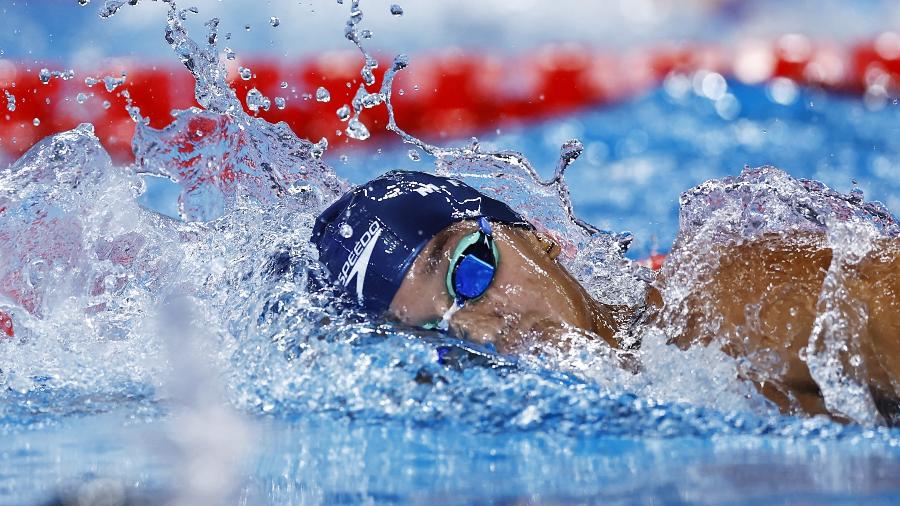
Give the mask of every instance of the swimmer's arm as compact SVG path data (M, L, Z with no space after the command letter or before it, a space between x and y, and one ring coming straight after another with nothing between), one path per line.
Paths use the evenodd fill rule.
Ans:
M710 252L699 262L676 245L648 299L653 324L667 329L672 342L683 348L694 345L706 345L716 339L727 354L744 359L749 366L743 373L767 396L787 412L826 413L818 388L801 356L801 351L808 344L824 279L832 260L832 252L821 235L802 236L775 235L738 244L723 245ZM900 336L898 303L900 290L900 240L886 240L878 243L870 254L848 272L846 285L851 297L869 307L870 318L859 336L871 390L896 395L891 385L900 385ZM660 293L675 292L675 286L687 292L683 299L664 302Z

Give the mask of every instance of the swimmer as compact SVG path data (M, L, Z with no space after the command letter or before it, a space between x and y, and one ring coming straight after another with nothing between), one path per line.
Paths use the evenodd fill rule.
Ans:
M566 334L575 331L604 340L610 347L622 349L637 327L663 322L677 312L685 323L670 341L681 348L708 344L718 336L724 336L723 351L759 366L778 369L777 382L764 376L747 378L785 413L827 414L840 419L840 413L830 413L803 357L816 317L818 300L833 256L822 235L776 235L719 247L715 269L704 282L682 287L688 291L679 307L668 307L661 294L693 265L678 265L681 245L676 243L662 272L649 287L645 303L636 307L612 306L596 301L557 260L562 248L506 204L481 193L461 181L418 172L393 171L349 191L318 217L311 238L333 283L367 311L388 316L408 325L446 330L453 336L507 353L523 353L536 341L559 343ZM868 312L858 339L866 385L884 422L895 425L900 423L900 239L883 239L872 252L846 270L843 290ZM755 325L748 325L747 305L756 307Z

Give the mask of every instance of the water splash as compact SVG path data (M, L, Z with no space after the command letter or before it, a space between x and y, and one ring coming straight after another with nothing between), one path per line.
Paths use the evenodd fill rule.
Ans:
M645 332L639 374L621 364L630 358L573 331L569 350L546 349L520 362L472 350L441 336L375 321L342 307L340 298L316 283L322 273L308 239L314 216L347 187L319 158L326 145L298 139L287 128L247 115L227 82L216 48L217 20L210 21L206 45L190 39L181 23L186 13L170 3L166 39L195 78L199 108L178 112L170 126L157 130L139 121L133 144L137 162L132 168L113 167L87 125L44 141L0 178L0 232L19 238L25 232L51 239L40 244L4 242L3 258L18 259L3 266L4 310L12 314L24 345L2 345L4 380L18 396L68 385L81 391L135 393L135 384L148 386L154 400L166 367L159 335L148 327L146 315L170 297L187 296L196 303L210 337L208 356L222 366L231 402L247 411L288 416L327 412L369 420L396 419L412 423L457 422L478 430L544 431L578 435L599 434L666 436L723 434L846 435L856 430L817 420L789 420L770 416L769 409L734 372L742 366L714 347L697 347L680 354L667 345L666 332ZM484 191L510 202L543 228L567 240L567 265L598 299L627 304L641 300L653 275L621 258L631 236L596 233L574 221L563 175L581 150L577 141L564 144L553 179L543 182L528 161L516 153L483 153L477 144L461 149L437 148L405 134L395 124L390 99L392 78L409 61L400 55L388 71L378 93L358 93L353 121L369 103L386 102L393 130L417 148L436 157L438 172L465 178ZM140 175L164 176L178 184L181 221L169 220L133 203L144 187ZM698 207L702 191L686 195L687 235L704 228L702 217L716 209L715 198ZM748 216L751 232L777 225ZM828 206L799 206L801 216L809 220L809 209L827 213ZM354 1L350 25L354 31L362 17ZM884 230L893 228L888 215L880 217ZM707 407L733 411L718 414Z
M841 194L815 181L795 179L773 166L753 169L746 168L739 177L710 181L682 194L680 230L671 254L660 274L665 281L660 288L665 307L660 318L660 329L671 341L679 341L684 336L699 336L693 344L712 343L717 347L747 342L744 361L739 364L741 376L769 382L788 392L783 385L787 374L801 374L805 367L820 389L831 412L843 414L860 423L873 423L880 420L868 389L863 387L864 369L859 359L860 336L866 335L867 310L849 295L846 271L873 249L876 240L900 236L900 225L879 202L863 202L858 194ZM827 270L821 287L806 287L800 277L779 289L777 284L768 290L764 299L748 306L742 324L731 323L722 313L717 286L721 266L750 259L722 257L722 245L752 245L771 237L780 237L792 244L797 251L831 251L831 259L823 257ZM765 312L790 311L791 318L799 320L807 315L814 322L811 335L798 335L790 328L774 331L789 338L783 346L795 348L807 365L792 365L775 352L752 348L744 336L767 332ZM818 291L818 299L811 308L795 307L797 295L807 293L811 289ZM805 265L818 260L811 255L796 265Z
M234 91L228 84L226 78L227 72L224 66L219 60L216 42L219 18L212 18L205 25L208 30L207 44L202 46L188 36L174 2L166 0L170 2L165 33L165 38L176 54L195 79L195 96L200 106L209 111L227 114L238 114L241 109L241 105Z
M109 18L117 14L120 9L126 5L134 6L138 4L139 0L106 0L103 7L97 14L102 18ZM166 2L170 0L162 0Z
M71 69L59 71L55 70L52 71L47 68L41 68L38 75L39 79L42 84L48 84L50 80L55 78L65 80L73 79L75 75L75 71Z

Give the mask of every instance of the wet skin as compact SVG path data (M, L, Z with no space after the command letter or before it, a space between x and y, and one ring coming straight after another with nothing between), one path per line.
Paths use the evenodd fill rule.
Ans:
M615 347L613 335L618 325L616 311L593 300L581 286L557 261L561 248L547 236L527 228L493 224L493 236L500 258L495 276L488 290L479 298L469 301L450 319L449 330L453 335L479 343L492 343L501 352L519 351L535 340L548 340L572 330L586 330L601 337ZM418 326L441 320L453 302L446 286L446 277L455 247L464 236L478 230L476 222L466 221L451 225L433 238L418 255L393 299L389 312L404 323Z
M705 255L716 267L688 287L689 295L675 307L668 307L660 294L685 273L699 269L683 256L677 243L648 295L644 324L664 328L679 317L683 323L677 335L669 336L672 343L684 348L717 342L727 354L746 359L750 367L740 373L786 413L827 414L840 419L840 413L830 413L802 355L811 335L832 254L823 236L789 237L779 235L723 246ZM597 303L557 261L559 246L543 234L523 228L494 225L494 239L501 255L495 278L483 297L469 302L450 319L450 334L479 343L492 342L501 353L522 351L535 341L552 342L573 329L596 335L617 348L613 334L627 326L637 308L616 308ZM841 270L841 289L846 290L846 300L856 301L869 315L851 331L863 365L855 376L870 392L885 422L900 425L900 292L900 240L883 240L861 261ZM421 325L439 320L453 304L445 284L452 253L461 237L478 229L474 222L460 222L445 229L431 240L415 260L388 311L409 325ZM850 309L843 310L850 319Z
M878 240L868 254L849 263L836 260L823 234L787 235L778 234L735 244L721 245L705 254L714 267L689 285L686 298L675 307L667 306L658 294L680 279L683 272L696 267L681 259L684 246L676 243L655 284L659 291L651 292L649 323L661 327L668 323L679 322L680 333L670 336L671 342L681 348L717 342L726 354L746 360L741 375L787 414L826 414L841 419L841 414L829 410L803 356L814 331L817 316L831 310L838 316L833 320L824 320L826 333L836 337L849 353L842 353L844 374L867 389L884 423L900 426L900 260L900 238ZM850 355L857 355L861 362L855 367L846 361Z

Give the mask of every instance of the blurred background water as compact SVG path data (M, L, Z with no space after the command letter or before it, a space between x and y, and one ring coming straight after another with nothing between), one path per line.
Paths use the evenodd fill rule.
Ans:
M798 504L896 504L900 499L900 432L778 415L740 385L726 356L708 351L689 354L648 349L648 356L662 361L649 386L625 380L598 357L567 357L583 365L567 369L544 362L506 367L439 368L433 345L405 338L405 331L351 323L334 334L320 328L320 308L294 285L270 285L258 278L274 244L301 244L302 211L249 206L208 226L189 228L157 223L123 202L120 214L140 216L137 228L167 261L184 254L192 279L165 279L162 284L192 286L214 322L210 372L179 356L211 352L180 347L181 333L162 340L151 330L137 290L112 316L84 317L60 296L40 321L6 296L0 301L29 341L4 340L0 409L0 504L37 504L58 497L141 503L218 501L247 504L421 503ZM413 131L430 141L460 147L477 135L483 148L522 151L544 177L551 176L563 142L578 137L586 148L567 175L577 215L607 230L635 232L632 258L667 250L678 228L678 197L686 189L712 178L738 174L744 166L776 165L796 177L816 178L844 193L857 186L895 212L900 208L900 125L896 100L871 101L860 93L837 92L780 79L750 85L714 71L671 72L662 83L613 102L584 105L561 114L522 119L447 135L438 130ZM873 39L900 22L897 2L662 1L610 2L466 2L404 2L402 16L392 15L389 2L363 3L365 26L374 32L369 49L382 54L410 53L413 66L448 48L528 58L548 43L575 42L613 55L656 44L736 47L748 39L767 39L797 33L839 45ZM42 67L84 69L128 59L162 66L175 60L163 37L167 11L161 2L141 2L104 21L96 15L104 3L16 1L1 6L0 61L35 74ZM186 25L198 39L208 17L220 17L219 31L239 55L289 61L329 57L351 45L342 37L349 6L336 2L246 2L194 1L200 14L186 16ZM397 137L378 137L364 142L334 143L322 159L352 184L394 168L431 170L434 161L423 152L417 162ZM152 177L141 203L176 216L177 185ZM87 195L76 205L96 225L105 212L115 214L118 194L110 190L92 208ZM265 316L274 300L313 314ZM294 359L288 343L321 336ZM185 250L168 247L187 237L202 237ZM116 322L128 338L112 338ZM521 76L514 73L503 77L513 86Z

